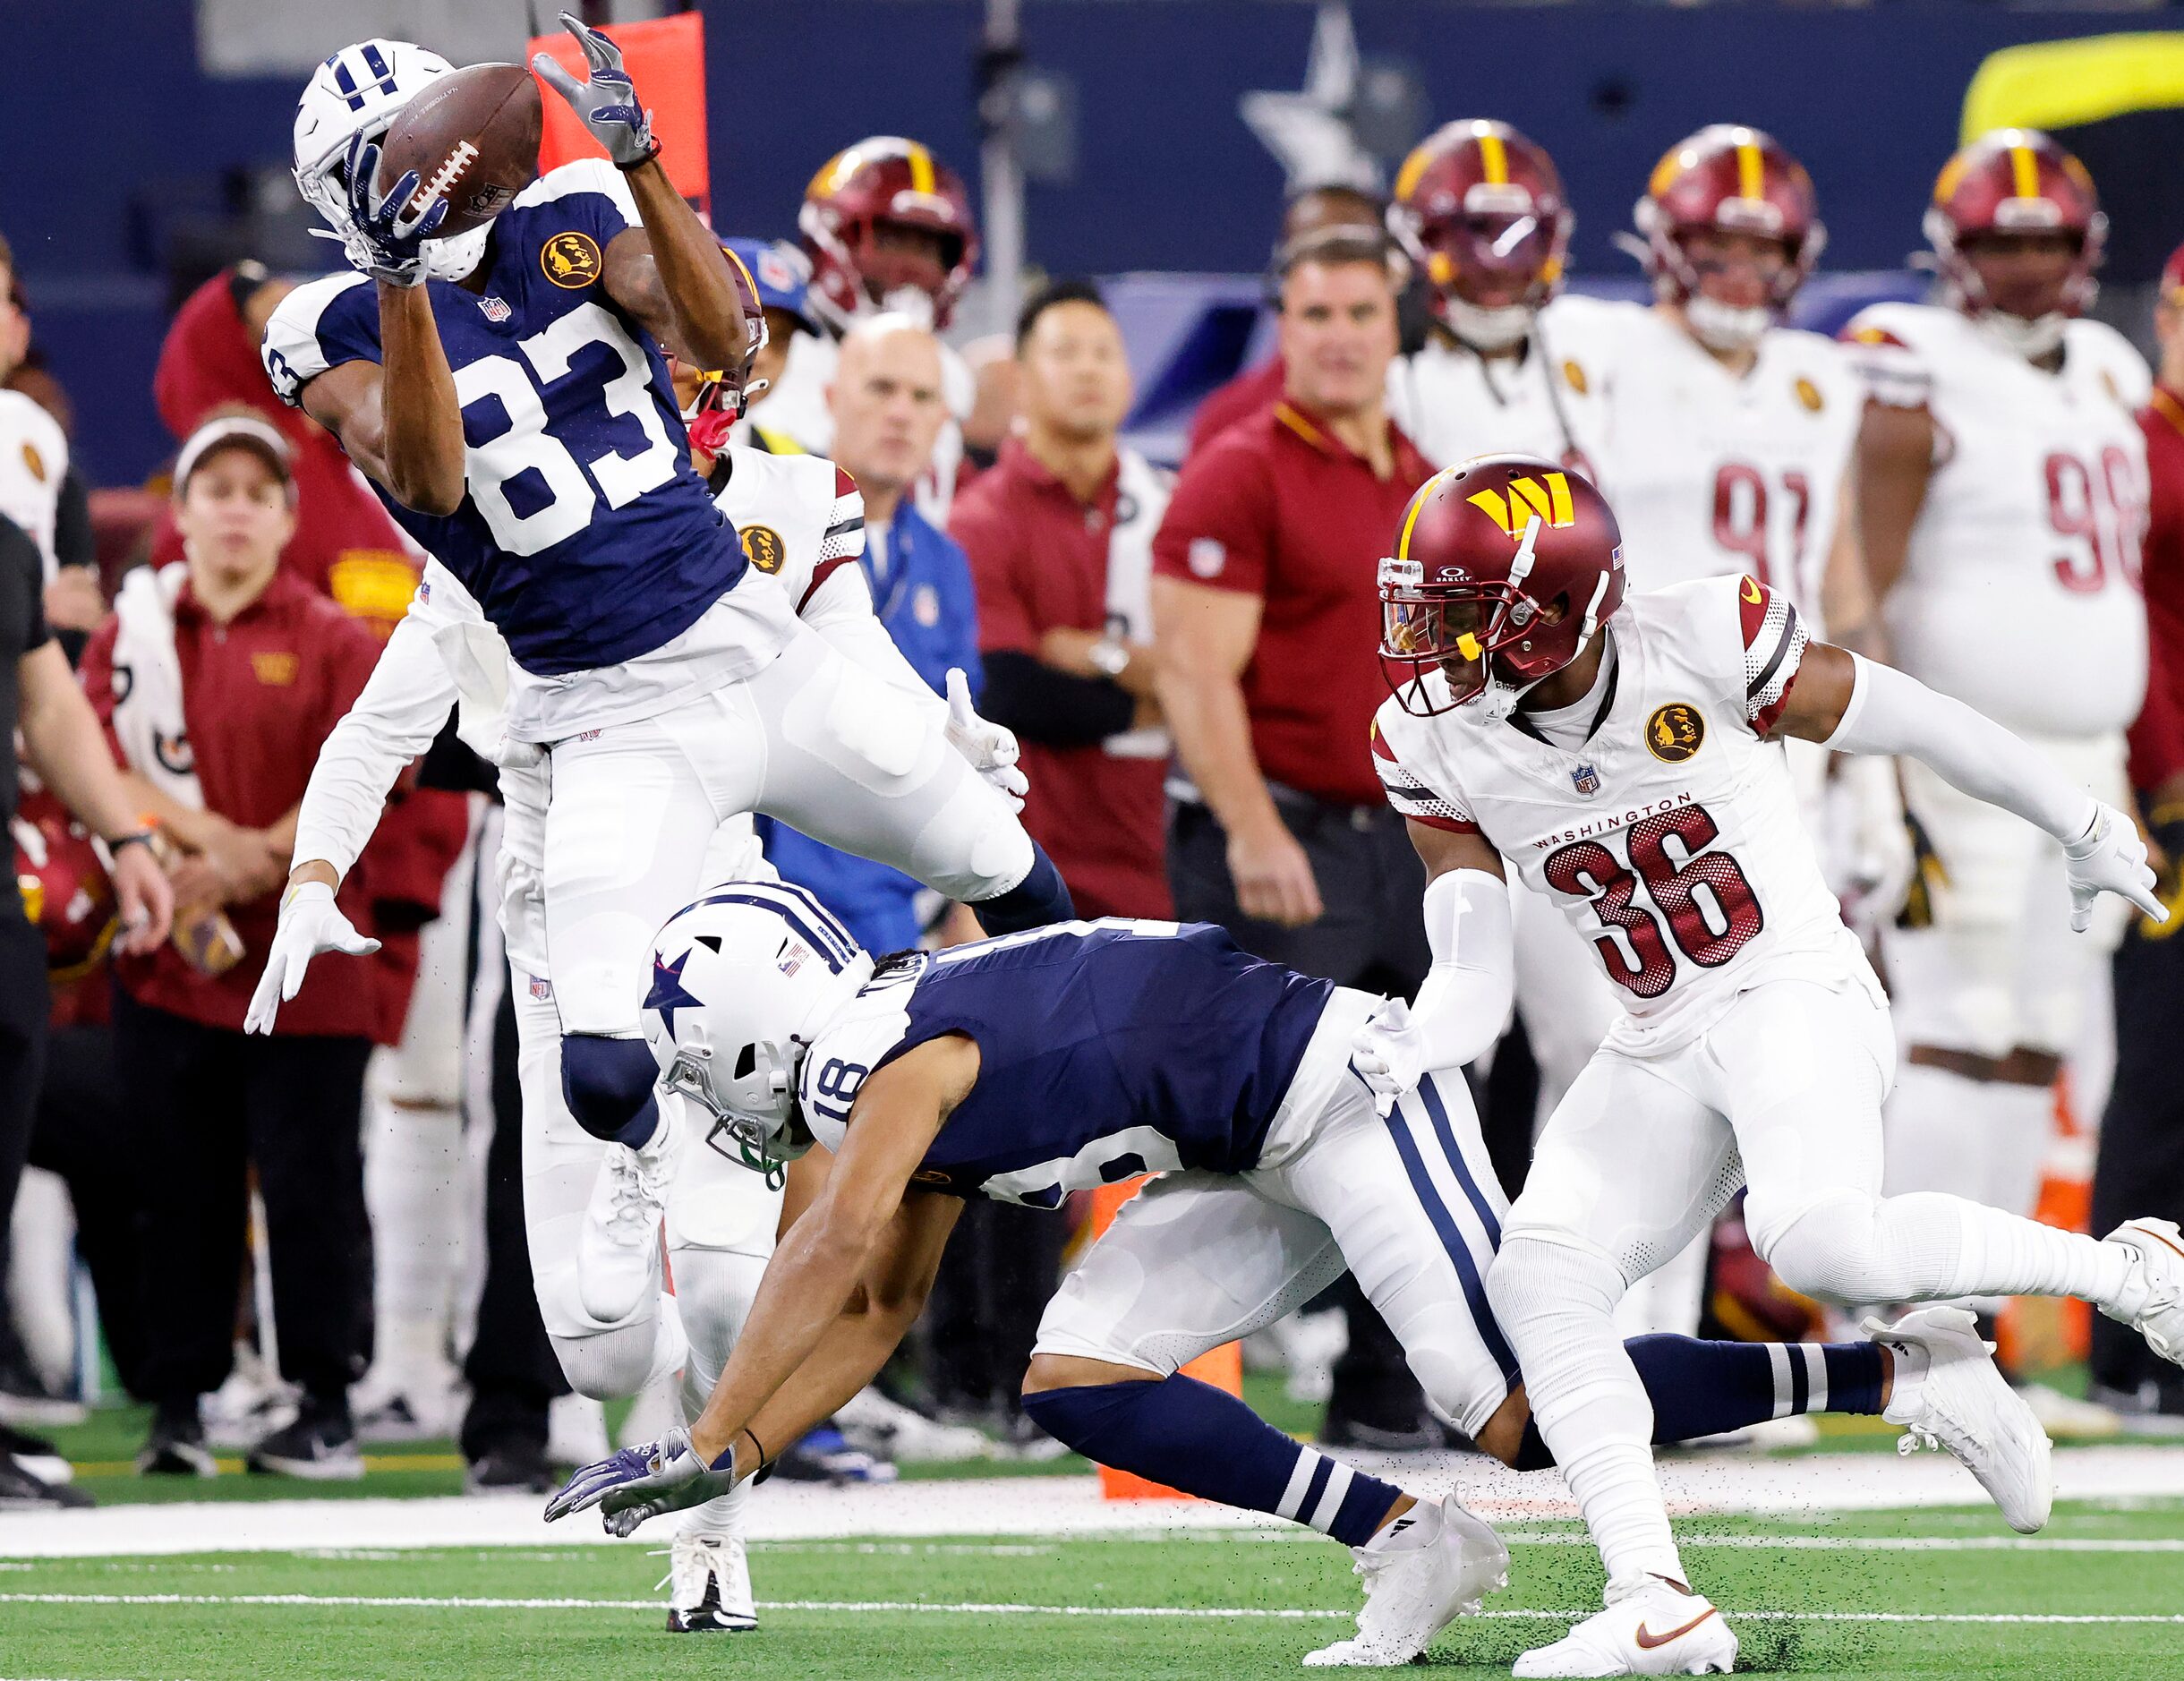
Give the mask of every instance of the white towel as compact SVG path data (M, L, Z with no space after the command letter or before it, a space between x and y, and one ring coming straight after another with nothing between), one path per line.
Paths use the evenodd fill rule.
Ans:
M1153 542L1171 495L1172 478L1132 449L1119 449L1116 516L1109 533L1105 602L1107 633L1140 644L1151 642L1150 585ZM1165 727L1154 726L1111 735L1101 745L1108 755L1122 758L1165 760L1172 755L1172 740Z
M118 623L113 656L115 704L112 723L129 765L170 798L193 811L205 808L186 728L173 608L188 574L185 564L175 561L161 568L140 567L125 576L115 606Z

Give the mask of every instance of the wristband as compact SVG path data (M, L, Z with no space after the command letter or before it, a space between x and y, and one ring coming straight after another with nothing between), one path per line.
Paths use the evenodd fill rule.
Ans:
M648 141L647 150L641 156L627 163L616 162L614 166L618 171L626 175L648 163L654 161L659 156L661 149L656 139Z
M123 848L134 844L141 844L149 848L152 845L153 834L149 830L141 830L118 836L107 838L106 842L110 854L117 854Z

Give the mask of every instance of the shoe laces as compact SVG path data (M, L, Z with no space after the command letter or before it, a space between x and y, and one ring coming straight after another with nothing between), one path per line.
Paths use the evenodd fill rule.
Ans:
M604 1223L619 1242L629 1246L647 1239L657 1218L660 1199L655 1193L661 1187L657 1182L650 1182L637 1156L625 1148L619 1156L610 1158L610 1206Z

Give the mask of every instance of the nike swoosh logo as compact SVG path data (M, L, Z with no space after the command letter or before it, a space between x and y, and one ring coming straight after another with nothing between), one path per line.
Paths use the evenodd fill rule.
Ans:
M1717 1614L1715 1608L1710 1608L1685 1624L1665 1634L1654 1635L1642 1620L1634 1637L1640 1650L1651 1651L1667 1644L1689 1633L1710 1617Z

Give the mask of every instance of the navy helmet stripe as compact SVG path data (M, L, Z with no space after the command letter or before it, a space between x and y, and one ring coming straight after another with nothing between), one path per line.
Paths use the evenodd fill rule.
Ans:
M361 50L367 66L374 75L383 82L391 82L392 73L388 65L375 42L367 42L362 45Z
M693 907L714 904L739 904L769 910L778 915L801 935L806 943L815 948L833 973L840 973L847 962L803 916L798 909L752 892L722 891L711 894L695 902Z
M845 962L855 957L859 948L854 937L821 900L799 884L786 881L733 883L738 890L759 894L776 893L794 906L800 907L826 934L832 951ZM758 899L747 902L773 904L785 909L774 900ZM701 899L700 903L712 901Z
M1430 1177L1400 1105L1387 1118L1388 1130L1418 1199L1457 1272L1474 1323L1485 1348L1509 1383L1516 1382L1517 1364L1492 1312L1477 1263Z
M1478 1183L1454 1136L1446 1109L1430 1075L1422 1077L1418 1090L1426 1108L1445 1156L1465 1196L1479 1216L1491 1248L1498 1250L1501 1230L1498 1216Z
M361 110L365 103L348 64L345 62L336 62L335 66L335 78L337 89L343 93L351 110Z

